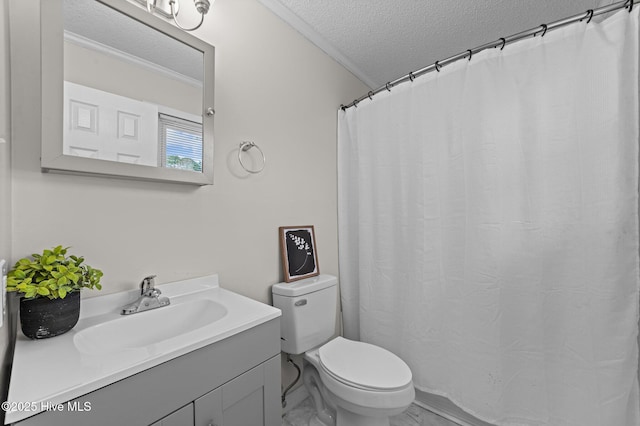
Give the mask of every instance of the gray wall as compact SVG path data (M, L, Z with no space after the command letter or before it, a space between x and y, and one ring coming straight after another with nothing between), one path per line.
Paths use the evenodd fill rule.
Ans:
M10 99L9 72L9 51L8 4L5 0L0 5L0 259L11 260L11 190L10 167ZM11 325L7 323L8 317L5 313L3 320L4 325L0 330L0 397L2 401L6 400L6 394L9 377L8 373L11 354L11 335L10 331ZM0 421L4 424L4 412L0 410Z

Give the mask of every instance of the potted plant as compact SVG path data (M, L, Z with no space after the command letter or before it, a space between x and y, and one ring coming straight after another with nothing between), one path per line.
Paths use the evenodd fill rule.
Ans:
M100 270L83 263L85 258L72 255L67 256L68 247L57 246L51 249L46 249L40 254L32 254L32 258L21 258L7 275L7 292L17 292L22 294L20 302L20 316L22 332L29 338L38 339L53 337L65 333L75 326L79 318L80 304L80 292L81 288L101 289L100 280L103 274Z

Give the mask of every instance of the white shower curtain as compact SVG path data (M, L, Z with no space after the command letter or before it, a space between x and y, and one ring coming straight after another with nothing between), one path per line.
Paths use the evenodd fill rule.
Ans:
M631 14L624 9L602 22L578 23L504 47L487 50L401 85L339 113L338 161L340 278L343 300L345 336L384 346L409 363L418 389L446 396L478 418L500 425L601 426L634 426L640 424L637 362L639 280L638 212L638 11L636 7Z

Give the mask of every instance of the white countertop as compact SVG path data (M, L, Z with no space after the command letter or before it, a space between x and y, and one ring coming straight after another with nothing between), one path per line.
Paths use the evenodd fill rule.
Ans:
M110 321L146 314L142 312L124 317L119 314L123 306L137 299L140 290L130 291L85 299L81 301L80 320L72 330L62 335L42 340L31 340L18 331L11 375L8 399L9 409L6 413L5 424L10 424L34 415L54 405L61 404L164 362L246 330L280 316L280 310L224 289L220 288L217 274L157 286L162 292L162 296L170 297L172 307L184 301L209 299L225 307L227 312L222 318L194 330L146 346L114 351L107 350L92 354L79 349L73 338L87 328ZM159 311L170 307L154 310Z

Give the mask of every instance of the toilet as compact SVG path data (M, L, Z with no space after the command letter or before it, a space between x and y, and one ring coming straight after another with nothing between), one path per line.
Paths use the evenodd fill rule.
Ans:
M281 347L283 352L294 355L304 354L304 365L303 382L314 402L317 414L309 423L310 426L389 426L389 417L401 413L411 404L415 396L411 371L404 361L386 349L367 343L350 340L342 337L331 338L335 335L338 290L336 277L329 275L321 275L289 283L279 283L272 286L273 305L282 310L281 327Z

